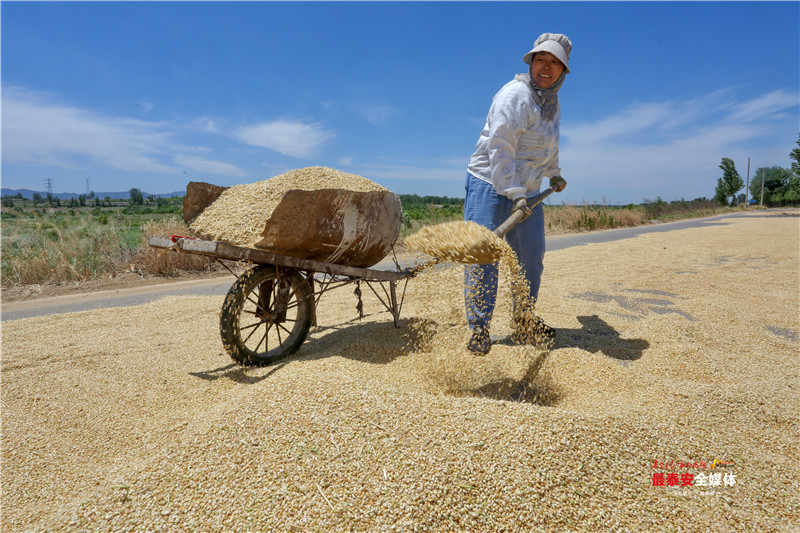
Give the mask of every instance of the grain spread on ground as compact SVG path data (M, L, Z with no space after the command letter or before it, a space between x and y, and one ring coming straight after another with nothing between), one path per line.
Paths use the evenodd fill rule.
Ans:
M305 190L338 189L359 192L386 191L387 189L366 178L325 167L316 166L293 170L269 179L247 184L236 185L224 191L213 203L200 213L190 225L192 230L213 240L217 240L240 246L253 247L258 243L266 221L278 205L286 192L290 190Z
M351 286L322 296L317 328L296 355L275 366L251 369L234 365L223 351L217 327L223 296L169 297L134 307L89 311L3 322L2 357L2 531L664 531L797 531L799 510L797 444L800 437L798 377L800 228L797 219L763 211L694 228L548 252L541 292L543 318L559 330L554 345L542 361L538 349L506 342L511 332L509 298L502 298L493 325L495 345L484 358L466 353L462 266L431 268L409 281L399 329L377 300L364 296L365 317L358 321Z

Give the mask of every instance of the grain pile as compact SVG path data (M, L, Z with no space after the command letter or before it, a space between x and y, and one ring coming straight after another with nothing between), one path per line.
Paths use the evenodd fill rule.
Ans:
M209 238L247 247L253 247L260 241L265 222L278 205L286 192L290 190L304 190L339 189L360 192L384 191L388 190L367 178L326 167L315 166L293 170L269 179L249 184L236 185L226 190L189 225L192 230Z
M429 269L409 283L399 330L375 300L364 297L365 319L357 321L351 287L324 294L318 316L320 326L294 357L275 367L247 369L233 365L223 353L216 325L222 296L171 297L116 312L108 309L4 322L2 354L2 531L666 531L797 531L800 500L797 487L798 377L800 228L797 219L756 215L704 227L549 252L541 294L547 320L559 329L557 341L543 361L532 348L498 340L488 356L468 360L481 368L451 392L437 369L457 366L466 359L461 267ZM656 486L654 463L672 462L675 474L731 474L736 483L716 486ZM508 336L509 305L497 310L498 337ZM730 464L715 469L677 465L716 459ZM524 394L531 381L538 395Z

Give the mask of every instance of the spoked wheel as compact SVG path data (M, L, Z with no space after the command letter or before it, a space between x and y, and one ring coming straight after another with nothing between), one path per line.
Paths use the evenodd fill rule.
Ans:
M267 365L297 351L306 339L312 322L313 294L307 282L299 272L268 265L254 268L243 275L235 282L228 292L223 305L220 318L220 328L222 340L228 354L236 361L244 365Z

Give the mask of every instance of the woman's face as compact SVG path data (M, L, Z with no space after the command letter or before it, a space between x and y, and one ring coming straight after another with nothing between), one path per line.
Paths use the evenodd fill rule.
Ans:
M548 52L539 52L533 55L531 66L531 74L535 83L540 87L545 89L550 87L557 82L564 70L564 65L552 54Z

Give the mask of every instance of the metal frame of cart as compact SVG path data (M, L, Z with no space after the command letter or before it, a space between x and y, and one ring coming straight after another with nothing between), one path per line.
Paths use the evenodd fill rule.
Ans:
M255 267L238 276L226 295L220 314L220 334L226 350L235 361L245 365L267 365L295 353L305 341L312 326L316 324L316 308L323 293L346 284L356 283L357 311L362 317L361 282L365 283L392 315L395 327L399 327L399 315L401 311L408 279L416 273L410 269L389 271L341 265L273 253L265 250L235 246L224 242L194 239L183 237L149 237L148 244L152 247L207 256L219 260L223 259L253 263ZM402 281L402 287L398 299L398 286Z

